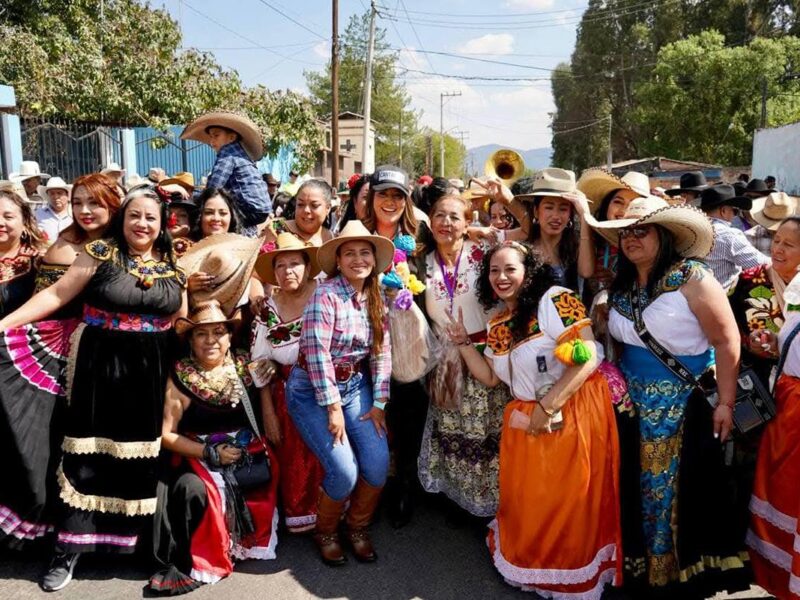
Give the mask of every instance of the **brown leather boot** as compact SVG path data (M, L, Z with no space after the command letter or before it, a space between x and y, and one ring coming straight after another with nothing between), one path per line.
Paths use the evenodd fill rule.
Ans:
M362 562L374 562L377 558L369 533L368 527L377 506L383 486L377 487L371 486L360 478L350 498L350 505L346 518L346 533L356 559Z
M313 538L322 559L328 566L339 566L345 563L346 559L339 538L338 529L344 507L345 501L336 501L329 497L324 491L320 490L316 527Z

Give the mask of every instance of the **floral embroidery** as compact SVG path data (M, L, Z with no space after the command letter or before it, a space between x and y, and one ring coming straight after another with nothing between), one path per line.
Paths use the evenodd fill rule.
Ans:
M704 274L708 272L708 268L702 262L690 259L685 259L674 264L666 274L655 284L652 296L648 295L646 289L640 287L640 306L644 309L662 294L676 291L697 274ZM610 303L620 314L629 319L633 319L628 292L615 292L610 299Z
M70 265L48 264L42 263L37 271L35 282L35 288L34 293L38 293L40 291L49 287L58 281L64 274Z
M6 282L17 277L24 275L31 271L34 265L34 260L37 255L36 251L28 246L22 246L16 257L0 259L0 282Z
M107 261L113 258L117 252L117 248L115 243L109 240L100 239L90 242L85 245L85 249L88 254L94 258L101 261Z
M299 339L301 334L302 324L302 318L285 325L281 325L271 328L267 333L268 340L272 346L276 347Z
M193 246L194 242L186 237L180 237L173 240L173 252L176 258L180 258Z
M237 352L233 357L229 355L221 366L209 371L200 371L192 358L184 358L175 363L175 374L179 383L194 396L202 401L214 406L223 407L236 407L247 392L245 388L252 385L252 379L246 367L248 360L247 353Z
M553 302L564 326L567 327L587 318L586 309L576 293L565 291L550 297Z
M741 333L746 336L750 331L767 330L778 333L785 320L770 280L766 265L761 265L742 272L732 294L731 301L740 326Z
M514 327L514 322L512 316L506 313L491 321L486 342L486 346L490 348L495 355L502 355L508 353L511 347L525 342L542 334L537 318L533 316L530 321L528 327L527 336L522 340L514 343L512 330Z
M182 287L186 286L186 275L180 268L171 266L168 261L158 260L144 260L138 256L130 256L126 268L129 273L139 279L141 287L148 289L152 287L156 279L174 277ZM85 248L88 254L98 260L105 262L116 258L118 251L116 244L111 240L104 240L100 239L86 244Z
M84 307L83 322L92 326L110 330L149 332L166 331L172 327L171 318L144 314L108 312L88 305Z

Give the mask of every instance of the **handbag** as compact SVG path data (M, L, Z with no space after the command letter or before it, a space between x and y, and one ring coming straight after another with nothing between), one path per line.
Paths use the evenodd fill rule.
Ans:
M263 452L252 454L247 452L248 442L242 444L242 458L231 471L239 488L243 491L262 486L271 480L271 467L266 446L261 435L248 394L244 392L241 401L251 427L263 448Z
M734 427L739 434L745 434L765 424L775 416L776 411L772 396L763 385L753 369L741 369L737 378L736 395L732 412ZM701 392L712 407L716 407L719 401L717 390L714 385L704 386L680 360L662 346L647 329L642 318L639 290L637 286L634 294L629 294L635 328L637 334L651 352L675 375ZM787 341L791 342L791 336Z

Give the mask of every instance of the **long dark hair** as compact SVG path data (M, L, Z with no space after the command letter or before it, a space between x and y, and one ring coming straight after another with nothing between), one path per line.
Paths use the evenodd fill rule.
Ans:
M230 215L230 224L227 232L240 233L240 216L236 207L233 196L226 190L221 188L209 187L204 190L197 198L197 203L198 207L193 227L189 235L192 240L197 241L203 238L201 223L204 209L207 202L211 199L218 196L222 198L228 207Z
M130 267L132 260L129 254L129 246L124 234L124 228L125 216L133 199L144 197L154 200L159 205L160 222L160 230L152 247L160 253L162 261L166 262L174 268L176 263L172 248L173 241L168 229L168 203L158 194L154 185L148 184L143 184L134 187L127 193L119 211L115 216L108 229L109 237L115 241L119 250L116 260L124 267Z
M364 288L367 298L367 310L368 318L373 334L373 339L371 349L372 354L377 357L381 352L384 336L385 306L379 282L379 275L374 267L372 271L367 277L364 282ZM374 259L377 261L377 251L375 245L368 242L372 249ZM339 257L341 248L345 244L341 244L336 250L336 256ZM338 274L342 274L341 273L337 267Z
M565 228L562 232L558 245L558 254L561 265L565 270L577 263L579 245L578 234L576 224L576 216L574 207L570 204L570 218ZM541 227L538 221L533 219L534 208L537 211L542 202L546 197L538 196L534 198L533 207L530 211L532 224L528 236L528 241L532 244L541 238Z
M608 193L601 201L599 209L596 214L596 220L601 221L607 221L608 219L607 214L610 204L613 199L622 188L617 188Z
M655 286L675 263L679 262L682 258L675 249L675 240L673 234L667 229L659 225L653 225L657 232L659 240L659 248L654 265L648 277L646 289L648 296L652 296ZM611 285L611 293L626 293L632 289L638 278L636 266L628 259L620 247L618 254L617 273Z
M461 196L456 187L445 178L437 177L433 179L432 183L419 189L418 196L420 200L426 206L426 212L431 216L436 205L445 198L458 200L464 204L464 215L466 219L470 209L470 203ZM418 229L418 233L417 237L418 245L416 253L426 255L435 250L437 246L430 228L425 222L420 222Z
M511 331L515 341L519 341L527 337L529 321L537 314L540 301L548 289L557 283L556 275L551 266L543 261L540 254L535 251L529 243L511 242L505 242L492 248L485 254L481 264L477 285L477 294L479 302L487 311L495 307L499 301L491 285L489 278L490 268L492 259L499 250L510 248L515 250L521 258L525 273L525 276L517 297L517 305L511 325Z
M362 189L369 181L371 174L362 174L357 180L353 186L349 191L349 198L342 217L339 223L339 230L341 230L349 221L357 219L355 204L358 196Z

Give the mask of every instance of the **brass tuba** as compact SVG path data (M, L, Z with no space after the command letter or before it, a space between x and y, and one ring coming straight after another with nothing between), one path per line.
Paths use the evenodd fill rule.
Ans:
M500 179L502 183L509 187L518 179L523 175L525 168L524 162L520 154L515 151L508 149L501 149L494 152L486 161L484 167L484 174L488 177L496 177Z

